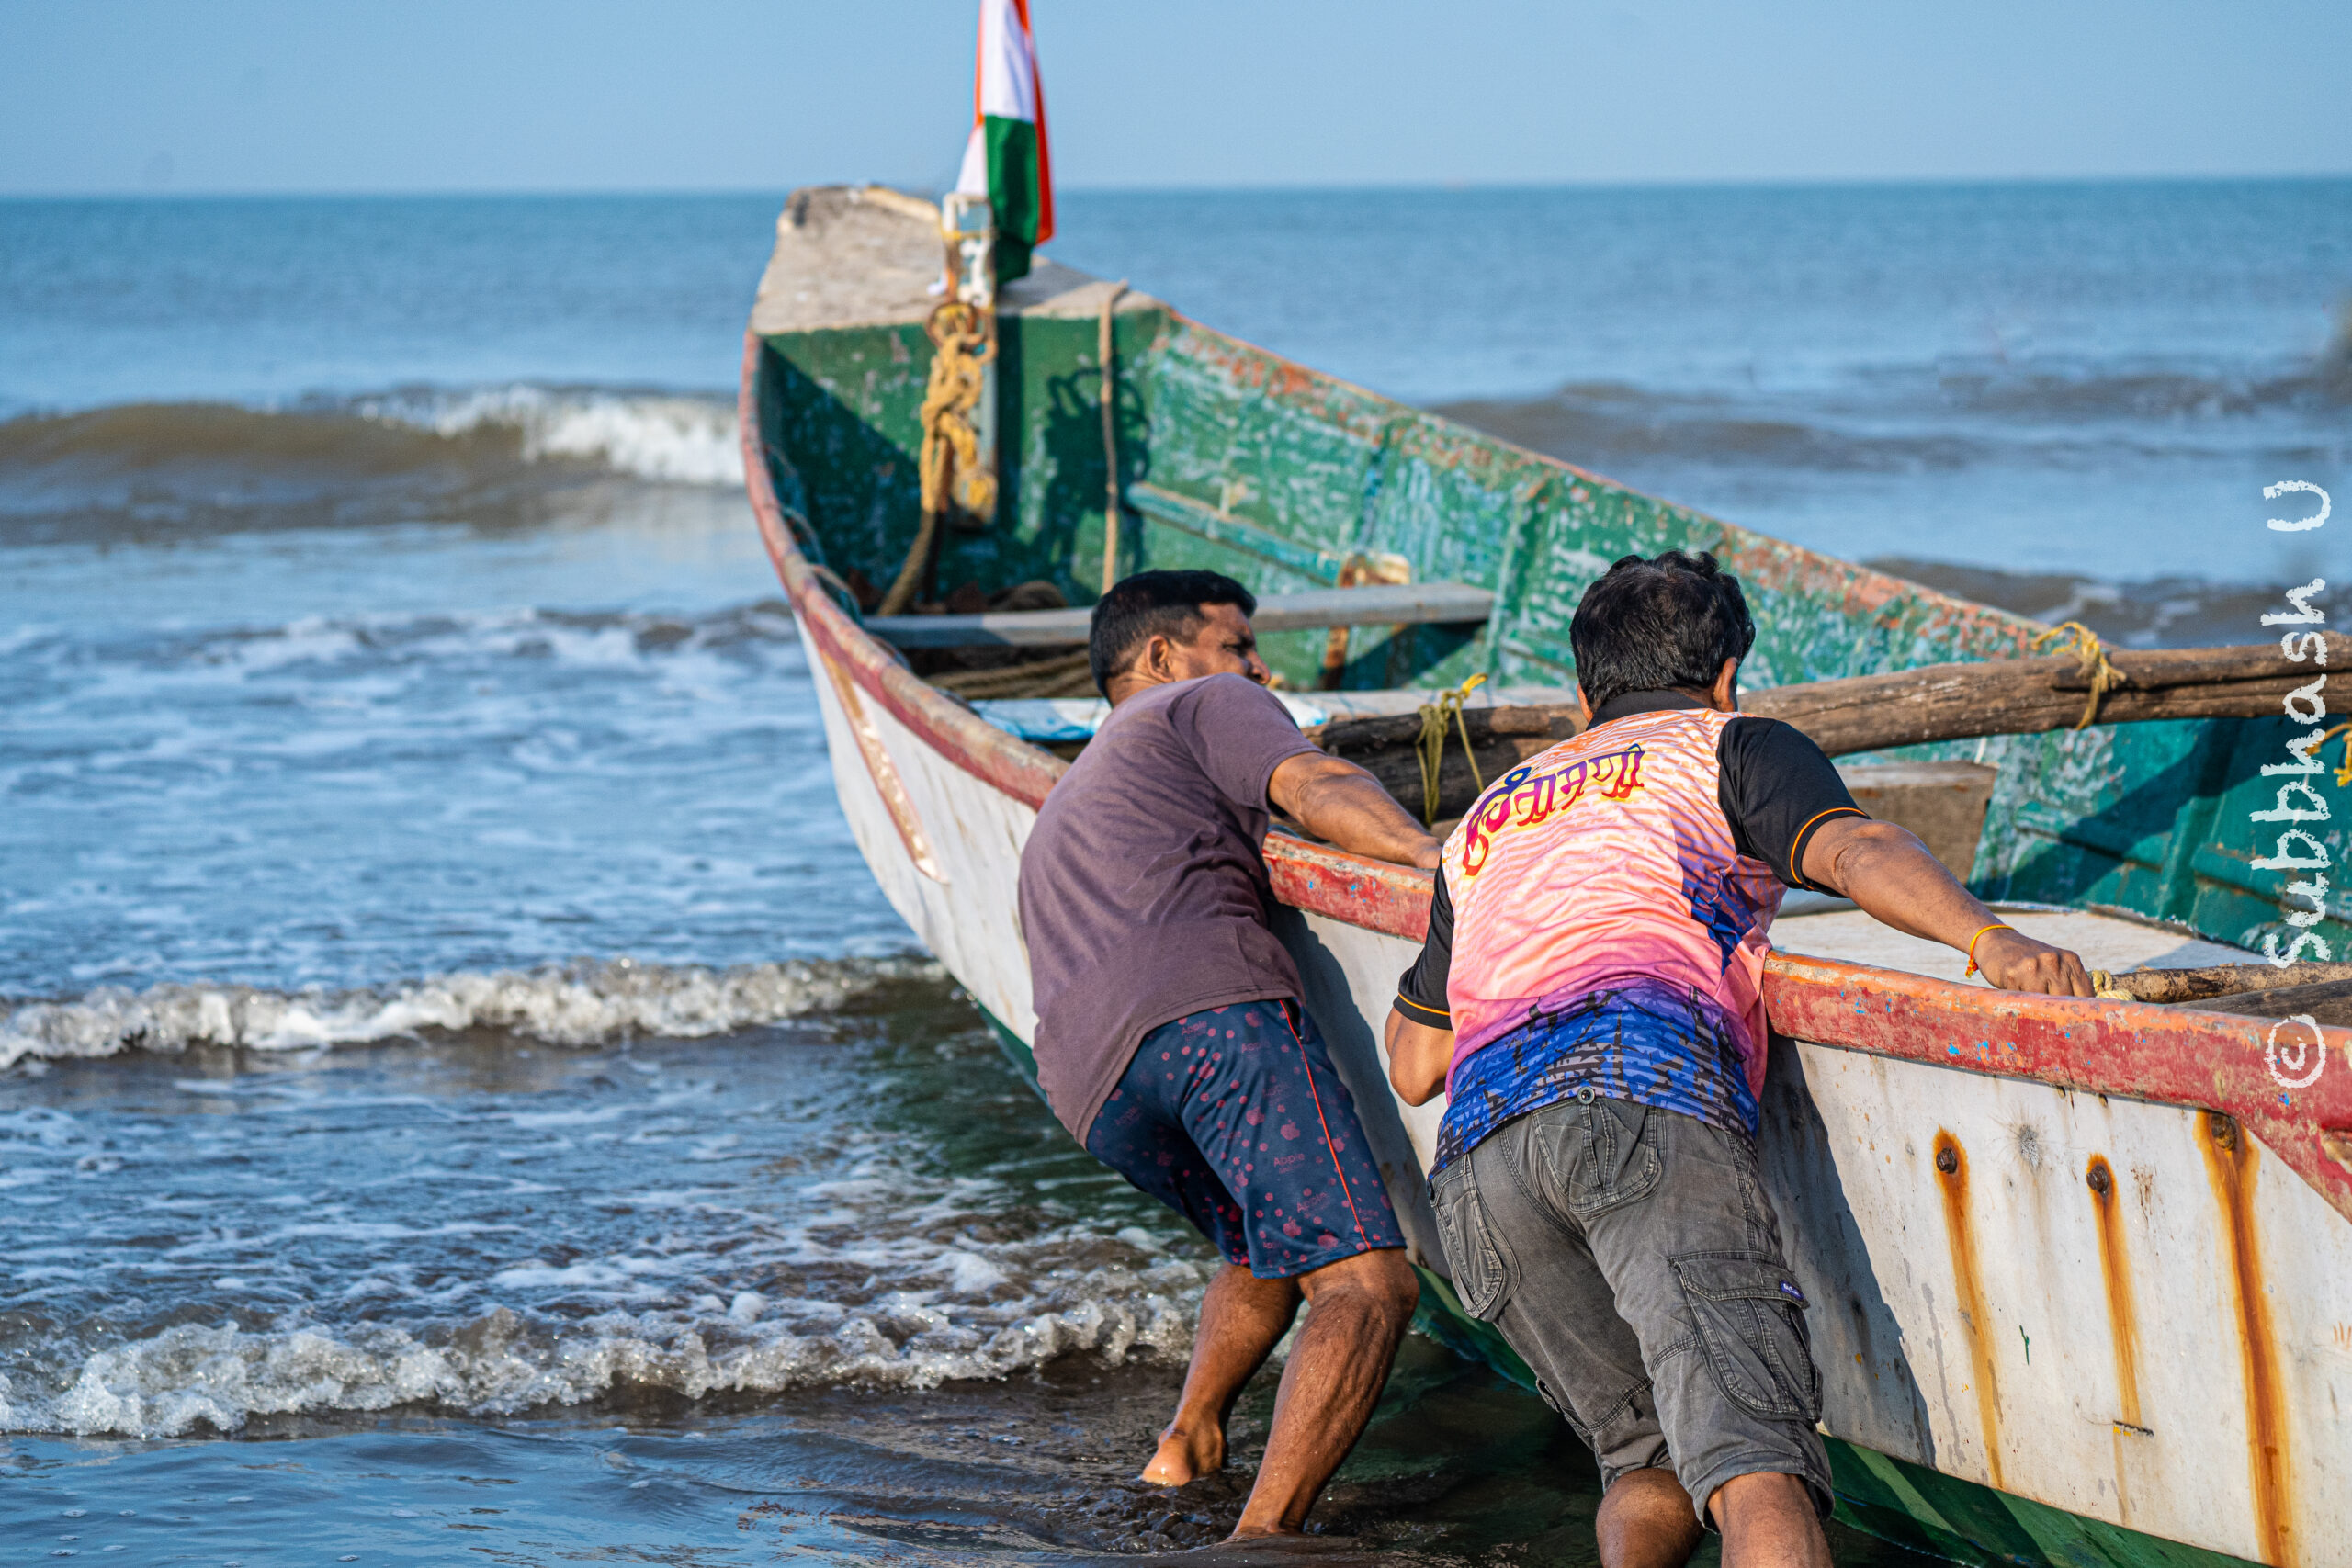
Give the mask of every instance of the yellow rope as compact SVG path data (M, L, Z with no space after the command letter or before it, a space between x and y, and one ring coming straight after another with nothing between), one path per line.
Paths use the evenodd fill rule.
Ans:
M2323 734L2318 747L2314 748L2312 754L2315 760L2327 741L2339 734L2346 737L2345 762L2335 774L2335 783L2340 787L2352 788L2352 720L2331 728Z
M876 613L883 616L900 615L916 601L941 523L952 503L970 516L986 517L992 511L996 482L981 464L977 434L970 420L984 390L984 367L996 356L988 312L969 302L950 299L933 310L924 328L935 349L920 417L923 436L919 459L922 518L909 555Z
M2079 674L2089 681L2089 697L2082 717L2074 728L2078 730L2088 727L2096 720L2102 699L2108 692L2129 682L2127 675L2113 665L2098 635L2078 622L2069 621L2033 638L2032 649L2038 652L2052 642L2067 638L2067 649L2080 657Z
M1482 673L1469 677L1458 687L1441 692L1434 700L1419 708L1421 727L1418 744L1424 791L1424 823L1433 829L1440 803L1439 779L1448 716L1453 717L1477 790L1483 792L1483 780L1479 774L1463 716L1463 704L1473 690L1486 679Z

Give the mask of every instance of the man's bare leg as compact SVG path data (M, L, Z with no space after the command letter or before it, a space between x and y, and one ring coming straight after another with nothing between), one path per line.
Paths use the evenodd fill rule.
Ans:
M1736 1477L1715 1489L1708 1507L1724 1537L1723 1568L1831 1568L1830 1551L1808 1488L1799 1477L1788 1473L1755 1472Z
M1291 1325L1302 1297L1299 1281L1288 1279L1259 1280L1247 1268L1227 1263L1213 1280L1203 1299L1190 1366L1176 1415L1162 1434L1158 1450L1139 1478L1147 1483L1177 1487L1223 1468L1227 1425L1239 1393Z
M1671 1469L1651 1468L1623 1473L1606 1490L1596 1518L1596 1532L1602 1568L1681 1568L1695 1551L1703 1537L1690 1498Z
M1308 1303L1308 1314L1287 1359L1274 1406L1272 1427L1256 1483L1234 1532L1236 1537L1298 1531L1318 1495L1362 1433L1385 1383L1398 1343L1409 1324L1418 1300L1418 1282L1401 1249L1387 1248L1356 1255L1304 1275L1297 1282Z

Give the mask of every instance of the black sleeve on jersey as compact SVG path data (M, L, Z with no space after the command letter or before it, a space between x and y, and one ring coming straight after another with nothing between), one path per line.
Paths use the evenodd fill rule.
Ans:
M1428 932L1422 951L1413 965L1399 977L1396 1009L1409 1021L1434 1028L1452 1030L1448 988L1453 918L1442 868L1435 872Z
M1806 844L1823 822L1841 815L1867 816L1857 806L1828 756L1808 736L1783 721L1758 716L1741 716L1725 727L1719 743L1719 800L1732 829L1736 847L1741 854L1765 862L1786 886L1831 892L1804 879L1801 869Z

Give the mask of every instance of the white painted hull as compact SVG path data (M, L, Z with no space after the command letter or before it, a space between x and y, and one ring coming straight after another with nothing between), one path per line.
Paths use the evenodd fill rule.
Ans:
M1765 1111L1765 1164L1797 1273L1815 1304L1808 1321L1826 1386L1825 1428L1848 1441L2089 1517L2256 1561L2295 1564L2352 1560L2352 1226L2299 1174L2242 1132L2235 1157L2218 1146L2204 1112L1820 1044L1776 1043ZM919 937L993 1018L1026 1041L1035 1026L1014 895L1020 849L1035 812L947 759L852 684L816 680L842 807L880 886ZM1374 1145L1418 1263L1444 1273L1422 1181L1442 1106L1404 1107L1387 1088L1377 1031L1416 943L1325 915L1283 909L1278 923ZM914 846L894 819L856 730L894 769L922 834ZM2102 1267L2100 1206L2084 1174L2096 1155L2113 1170L2109 1266ZM1935 1166L1939 1134L1962 1152L1959 1187ZM808 639L812 667L827 670L824 649Z

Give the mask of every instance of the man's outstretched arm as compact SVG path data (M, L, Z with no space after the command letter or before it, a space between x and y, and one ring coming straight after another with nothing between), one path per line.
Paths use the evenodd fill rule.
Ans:
M1992 985L2009 990L2087 997L2095 993L2077 954L2034 940L2004 925L1987 931L1998 919L1906 830L1894 824L1844 815L1821 823L1804 847L1803 874L1811 884L1834 889L1876 919L1898 930L1963 951L1975 940L1975 962Z
M1396 863L1431 869L1439 863L1441 845L1367 771L1349 761L1317 751L1291 756L1276 767L1268 784L1269 800L1278 811L1311 833L1344 850Z

